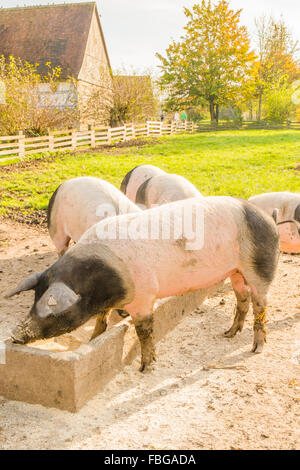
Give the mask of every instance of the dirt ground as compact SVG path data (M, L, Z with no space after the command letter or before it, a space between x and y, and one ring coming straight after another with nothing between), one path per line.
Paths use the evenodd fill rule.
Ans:
M157 348L158 360L153 371L144 374L138 373L138 359L128 366L77 414L6 400L0 397L0 449L256 449L295 449L300 447L299 407L300 319L300 256L281 255L279 270L270 293L268 340L262 355L250 354L252 339L252 319L250 313L243 332L232 339L225 339L222 334L231 324L234 305L234 294L220 295L208 300L195 313L185 318L177 328L161 341ZM56 255L46 231L0 219L0 340L9 336L11 330L27 312L32 302L32 293L27 293L12 300L3 300L3 295L31 272L40 271L56 260Z

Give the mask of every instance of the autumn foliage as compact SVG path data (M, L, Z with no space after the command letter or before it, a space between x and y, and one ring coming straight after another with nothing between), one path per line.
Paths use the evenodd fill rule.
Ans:
M0 135L12 135L17 134L20 130L24 131L27 135L40 135L46 133L48 128L55 128L72 124L77 117L76 104L76 95L69 99L67 105L61 106L55 105L53 98L58 87L61 74L61 67L52 67L50 62L46 64L47 73L41 75L38 71L38 64L31 64L11 56L8 60L4 56L0 56L0 77L1 89L0 112Z
M300 77L300 66L296 56L297 45L282 18L278 21L264 17L256 21L257 30L256 35L257 41L256 48L252 50L247 29L241 23L241 10L234 11L227 0L219 0L216 4L209 0L202 0L200 4L195 4L192 8L184 10L187 21L182 37L178 42L173 41L168 48L165 55L157 54L161 64L160 86L167 92L166 109L175 110L183 106L190 107L205 106L210 110L211 121L218 121L220 107L229 107L238 109L240 113L248 107L251 111L251 117L255 113L259 121L263 117L277 122L285 119L295 113L295 106L291 98L293 81Z

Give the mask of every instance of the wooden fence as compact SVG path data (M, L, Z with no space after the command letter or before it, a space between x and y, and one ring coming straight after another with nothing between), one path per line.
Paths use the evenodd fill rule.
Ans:
M206 132L228 130L242 130L261 129L278 130L287 129L300 130L300 122L294 122L288 121L280 124L268 123L264 121L243 121L242 123L224 122L224 121L218 124L212 124L211 121L202 121L195 126L196 132Z
M85 131L73 129L50 131L48 136L30 137L27 138L21 131L18 135L12 136L0 136L0 160L7 159L21 158L29 154L37 154L37 153L94 148L98 146L110 145L116 142L126 141L140 137L145 137L169 135L175 134L197 132L205 132L226 130L261 129L280 129L287 128L300 130L300 122L289 122L277 126L264 123L254 122L244 122L239 125L232 123L223 122L218 125L213 125L209 122L202 121L198 125L192 122L180 123L175 122L169 123L153 121L149 121L143 124L129 124L119 127L114 128L95 126Z
M21 158L26 155L47 152L53 152L67 150L73 150L89 148L93 148L104 145L110 145L116 142L132 140L138 137L148 137L192 132L196 129L196 125L190 121L183 124L174 122L169 124L155 121L148 121L147 123L138 125L128 124L120 127L112 128L100 126L95 126L85 131L73 129L50 131L48 136L31 137L27 138L22 132L14 136L0 136L0 161L5 157L12 159L17 157Z

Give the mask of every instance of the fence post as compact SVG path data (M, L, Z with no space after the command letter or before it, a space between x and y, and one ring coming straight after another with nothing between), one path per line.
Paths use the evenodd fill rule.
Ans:
M23 131L19 131L19 155L20 157L24 157L25 155L25 137L23 133Z
M147 126L147 137L151 136L150 135L150 124L148 120L146 124L147 124L146 128Z
M172 119L171 124L170 134L172 135L174 132L174 122Z
M161 120L160 125L160 135L162 135L163 126L163 122Z
M127 127L125 123L124 125L123 140L124 141L126 141L127 137Z
M111 133L111 128L108 128L107 135L107 141L108 145L111 145L112 140Z
M51 134L49 134L49 151L52 152L54 151L54 136Z
M96 146L95 135L95 131L93 128L90 132L91 138L91 148L95 148Z
M76 149L77 145L77 132L76 130L72 130L71 134L72 140L72 148L73 150Z
M136 131L134 123L132 123L132 138L136 138Z

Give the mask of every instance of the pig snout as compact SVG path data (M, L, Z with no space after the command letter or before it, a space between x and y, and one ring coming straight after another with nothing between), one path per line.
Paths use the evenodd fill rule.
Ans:
M33 317L29 316L16 327L13 331L11 335L11 340L12 338L13 343L20 344L26 344L34 341L43 338L43 334L41 329L37 322Z

